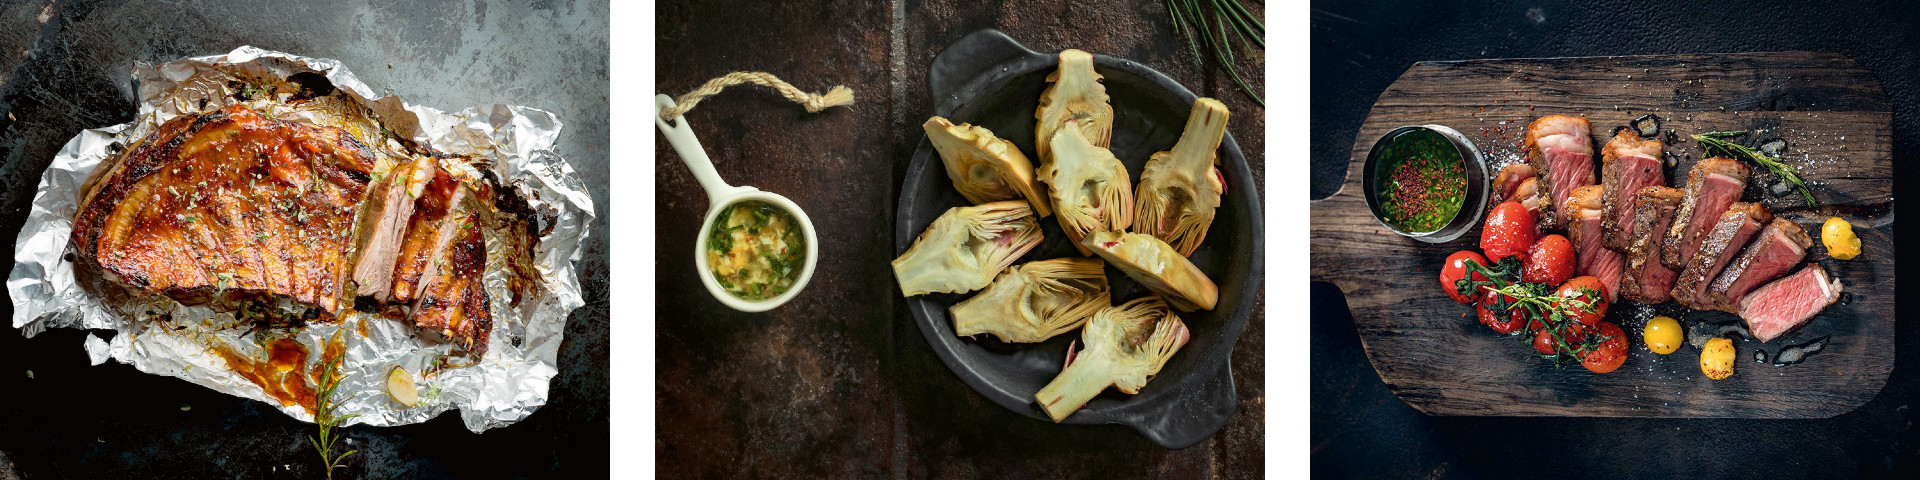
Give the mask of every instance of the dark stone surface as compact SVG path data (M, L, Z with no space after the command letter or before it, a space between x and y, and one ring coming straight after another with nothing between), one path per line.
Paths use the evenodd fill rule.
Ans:
M711 298L694 274L693 243L708 201L679 158L664 142L656 142L658 265L657 471L664 478L820 476L1038 478L1134 476L1258 478L1264 471L1263 315L1256 313L1232 354L1239 408L1224 430L1199 445L1176 451L1159 449L1126 427L1055 425L1022 417L977 395L940 363L905 310L890 270L892 220L907 162L921 135L918 125L932 110L926 83L927 65L944 46L975 30L997 27L1035 51L1075 48L1134 59L1167 74L1201 94L1220 98L1235 112L1230 128L1246 152L1255 179L1263 175L1263 111L1234 89L1224 73L1206 76L1173 32L1160 2L1139 1L1104 4L1047 2L994 5L948 1L908 2L835 1L826 6L791 5L786 2L723 2L658 6L657 92L677 96L731 70L768 71L810 92L844 84L856 91L857 104L810 115L765 87L739 86L707 100L687 116L724 179L789 196L811 215L822 242L819 267L806 290L787 305L763 314L736 313ZM1254 51L1238 67L1257 86L1263 55Z
M1312 466L1316 477L1442 478L1571 476L1601 478L1660 478L1702 474L1713 477L1813 478L1856 477L1920 478L1920 434L1913 405L1920 396L1916 365L1920 358L1913 322L1897 321L1896 365L1884 391L1860 409L1828 419L1810 420L1429 417L1394 398L1367 361L1341 292L1329 283L1314 283L1312 290ZM1895 179L1911 178L1920 130L1920 95L1913 80L1920 71L1920 12L1907 2L1826 2L1819 5L1786 1L1634 2L1579 2L1555 0L1522 4L1507 2L1315 2L1312 14L1312 198L1331 196L1342 182L1356 132L1378 94L1415 61L1489 58L1814 50L1845 53L1877 76L1894 103Z
M340 473L349 478L599 477L608 469L607 132L607 2L562 0L553 2L439 1L340 9L323 2L45 2L0 2L0 186L0 234L12 239L23 222L42 171L58 149L80 130L127 122L137 111L127 77L135 61L159 63L183 57L223 53L244 44L310 56L340 59L373 89L447 111L485 103L520 104L554 111L566 125L558 147L587 182L599 215L579 266L586 304L570 318L549 404L520 423L475 435L450 413L423 424L390 428L345 428L346 448L359 448ZM145 374L118 362L91 368L81 347L84 331L55 329L28 340L8 327L0 332L0 478L100 478L319 477L322 464L305 438L315 429L259 402L233 397L172 378Z

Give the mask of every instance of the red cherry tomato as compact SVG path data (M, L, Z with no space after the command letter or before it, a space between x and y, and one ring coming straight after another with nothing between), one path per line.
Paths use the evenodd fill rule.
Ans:
M1623 364L1627 355L1627 341L1622 330L1615 323L1602 321L1598 325L1598 329L1596 333L1604 338L1595 349L1588 352L1581 360L1584 367L1596 373L1608 373L1615 370Z
M1536 238L1535 221L1531 212L1518 202L1509 201L1499 204L1489 212L1480 239L1480 244L1488 259L1495 262L1510 256L1519 256L1523 262L1526 258L1526 250L1533 245Z
M1468 271L1464 264L1465 260L1471 260L1483 266L1491 266L1481 254L1468 250L1462 250L1454 253L1447 258L1439 275L1442 288L1453 300L1463 304L1477 302L1483 295L1480 289L1473 290L1470 295L1461 295L1456 287L1457 281L1465 277ZM1471 278L1475 281L1487 281L1486 277L1478 273L1474 273Z
M1526 323L1526 310L1521 308L1511 308L1503 318L1497 318L1493 308L1497 298L1510 302L1514 300L1504 295L1488 294L1476 305L1476 312L1480 322L1497 332L1503 334L1510 334L1517 328Z
M1571 279L1561 285L1553 294L1561 297L1576 298L1584 299L1592 305L1591 310L1562 310L1562 314L1580 323L1591 326L1599 322L1606 312L1608 305L1606 299L1605 288L1595 276L1579 276Z
M1553 339L1551 330L1543 328L1535 332L1533 343L1535 350L1542 354L1549 354L1562 353ZM1560 330L1568 345L1575 345L1585 340L1586 326L1576 322L1570 322Z
M1522 279L1527 282L1542 283L1548 285L1561 285L1573 276L1575 265L1575 254L1569 241L1563 235L1551 234L1541 238L1529 247L1522 272Z

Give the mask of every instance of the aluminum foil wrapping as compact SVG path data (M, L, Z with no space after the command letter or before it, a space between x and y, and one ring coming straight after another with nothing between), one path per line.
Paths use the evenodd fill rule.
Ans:
M451 368L430 368L450 351L450 343L422 339L407 322L360 312L343 314L337 323L314 323L291 335L311 353L304 367L310 369L320 361L325 342L337 338L345 346L341 372L347 375L333 395L338 414L358 414L347 423L384 426L420 423L456 408L470 431L479 432L523 419L547 402L568 314L583 304L575 270L594 210L585 186L565 159L551 150L563 125L552 113L522 106L487 105L450 113L377 95L337 61L243 47L224 55L191 58L160 65L137 65L133 73L142 105L135 122L83 131L60 150L42 177L27 222L16 239L15 266L6 283L14 305L13 325L29 338L51 327L114 331L88 333L83 346L96 366L112 358L148 373L178 377L229 394L264 401L298 420L313 421L307 406L277 398L233 369L215 350L264 359L266 347L231 315L168 301L140 306L172 315L170 325L124 314L76 281L73 265L66 257L80 186L99 163L175 116L210 111L233 101L227 92L215 92L227 77L287 79L297 74L322 74L398 137L408 138L444 152L490 159L501 181L522 193L550 230L538 240L533 261L540 277L518 306L509 306L504 268L494 262L499 244L488 238L489 264L485 275L495 320L487 354L475 363ZM389 398L385 381L396 365L406 370L417 386L419 402L410 408ZM313 123L297 113L278 118Z

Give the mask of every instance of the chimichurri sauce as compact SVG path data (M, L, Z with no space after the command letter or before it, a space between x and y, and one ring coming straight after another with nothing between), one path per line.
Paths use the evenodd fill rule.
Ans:
M1385 222L1402 231L1418 234L1439 230L1452 220L1461 208L1466 194L1467 181L1465 167L1458 151L1446 138L1431 130L1415 130L1395 136L1382 151L1375 175L1379 212Z
M707 240L706 261L718 283L730 293L742 299L759 301L775 297L792 288L808 248L791 213L766 202L749 200L728 205L716 218Z

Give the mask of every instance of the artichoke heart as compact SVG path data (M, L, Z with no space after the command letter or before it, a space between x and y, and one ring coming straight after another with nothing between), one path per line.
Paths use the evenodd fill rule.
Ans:
M1091 255L1091 251L1081 244L1081 239L1096 231L1124 231L1133 223L1134 203L1130 177L1125 166L1107 149L1093 145L1074 127L1077 122L1069 121L1066 129L1054 137L1052 142L1057 161L1040 166L1040 180L1049 184L1049 194L1054 210L1063 230L1082 255Z
M1095 71L1091 53L1075 49L1069 49L1059 53L1059 68L1045 79L1051 84L1042 92L1035 114L1037 120L1035 141L1041 167L1055 161L1050 143L1054 135L1070 121L1076 121L1082 135L1094 145L1104 148L1109 147L1114 114L1102 82L1103 76Z
M1081 339L1086 348L1076 354L1070 350L1067 364L1061 373L1035 395L1036 400L1055 422L1059 422L1077 410L1110 385L1127 394L1136 394L1190 338L1187 328L1159 297L1149 296L1096 312L1086 323Z
M1041 232L1030 205L1024 201L1000 201L976 206L952 208L939 217L915 241L908 251L891 263L902 291L907 297L937 292L962 293L986 287L996 274L1040 243Z
M1180 311L1212 310L1217 303L1218 287L1190 261L1165 242L1145 234L1106 231L1094 233L1084 240L1083 244L1127 274L1132 279L1165 298L1167 302Z
M942 159L947 173L957 190L971 203L979 204L1005 200L1028 200L1041 218L1051 215L1048 201L1041 195L1032 164L1017 147L1007 140L998 138L988 129L968 124L956 125L941 116L933 116L922 125L928 138Z
M1036 343L1080 327L1095 312L1110 305L1110 289L1104 271L1104 262L1097 258L1060 258L1033 262L1008 268L983 292L950 308L956 334L963 337L986 333L1010 343Z
M1224 180L1217 167L1218 159L1217 151L1225 132L1229 112L1223 104L1212 98L1200 98L1194 104L1181 137L1171 150L1155 153L1144 166L1135 196L1137 209L1135 231L1151 235L1171 245L1183 256L1189 256L1204 240L1225 189Z

